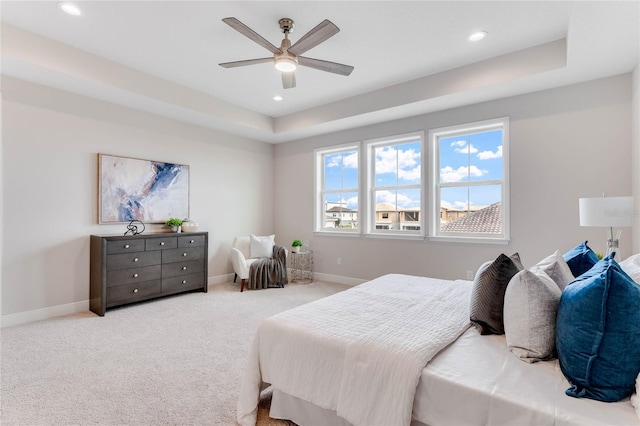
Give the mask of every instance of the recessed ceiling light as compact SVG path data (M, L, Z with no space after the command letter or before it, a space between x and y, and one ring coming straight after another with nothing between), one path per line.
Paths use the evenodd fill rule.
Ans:
M71 15L78 16L82 14L81 10L74 4L73 3L65 2L61 2L57 4L63 11Z
M282 96L278 95L274 96L273 99L274 101L278 101L278 102L283 100Z
M472 33L468 38L468 40L473 41L477 41L481 40L486 37L488 33L485 31L479 31Z

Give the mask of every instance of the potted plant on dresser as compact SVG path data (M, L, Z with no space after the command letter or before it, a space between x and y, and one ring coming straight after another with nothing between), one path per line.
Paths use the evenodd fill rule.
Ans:
M173 232L180 232L180 226L181 226L183 222L181 219L177 218L170 218L166 221L166 225L171 228L172 233Z

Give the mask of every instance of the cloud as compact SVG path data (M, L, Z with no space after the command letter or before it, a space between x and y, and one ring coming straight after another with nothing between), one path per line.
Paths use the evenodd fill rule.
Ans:
M358 168L358 155L356 151L352 153L339 155L333 155L330 157L330 161L327 165L327 167L337 167L344 166L344 168ZM339 160L342 159L342 161Z
M357 209L358 207L358 198L356 195L355 197L351 197L345 200L347 208L352 209Z
M496 152L490 151L483 151L479 153L478 153L477 157L481 160L486 160L491 159L502 158L502 145L498 145Z
M376 203L388 203L392 205L396 205L396 193L389 191L376 191ZM402 194L397 194L397 206L406 208L411 207L415 207L420 205L420 200L414 200L407 196Z
M420 178L421 167L417 160L420 160L420 152L416 152L414 149L402 150L398 150L392 147L385 147L381 149L376 149L376 153L375 168L376 174L392 173L397 174L398 178L406 180L415 180Z
M398 176L400 179L409 180L416 180L420 179L421 175L421 167L419 164L418 166L414 168L409 170L405 170L401 169L398 172Z
M460 148L455 149L455 153L456 152L464 154L474 154L478 152L478 149L476 148L471 144L467 145L469 146L464 146Z
M467 205L467 201L457 201L451 202L443 200L441 200L440 205L445 208L449 209L464 210L466 209L468 204L470 205L474 205L474 203L470 201Z
M440 169L440 175L442 183L453 182L458 182L470 176L475 177L481 177L488 171L480 169L476 166L473 165L469 167L462 166L454 170L451 166L446 166Z
M459 140L451 143L451 146L455 146L464 147L467 143L467 141L465 140Z

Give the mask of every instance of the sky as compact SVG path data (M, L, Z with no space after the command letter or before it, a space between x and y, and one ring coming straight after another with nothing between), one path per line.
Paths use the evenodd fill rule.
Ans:
M502 160L501 129L477 134L440 138L440 178L442 183L469 182L502 179ZM406 185L419 185L421 174L421 142L417 141L396 145L375 147L375 189L376 203L391 203L403 208L420 207L420 188L395 188ZM349 209L358 209L357 191L358 185L358 157L356 151L325 155L325 190L339 190L340 193L327 193L327 201L334 202L344 201ZM464 186L460 187L446 187L441 189L441 203L442 207L462 209L468 205L485 206L501 200L501 185Z

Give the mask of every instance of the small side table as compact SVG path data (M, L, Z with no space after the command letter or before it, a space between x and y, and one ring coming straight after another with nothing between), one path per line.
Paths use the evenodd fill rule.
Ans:
M313 282L313 267L314 259L312 250L305 250L307 251L294 252L290 252L292 281L294 283L303 283L305 284Z

